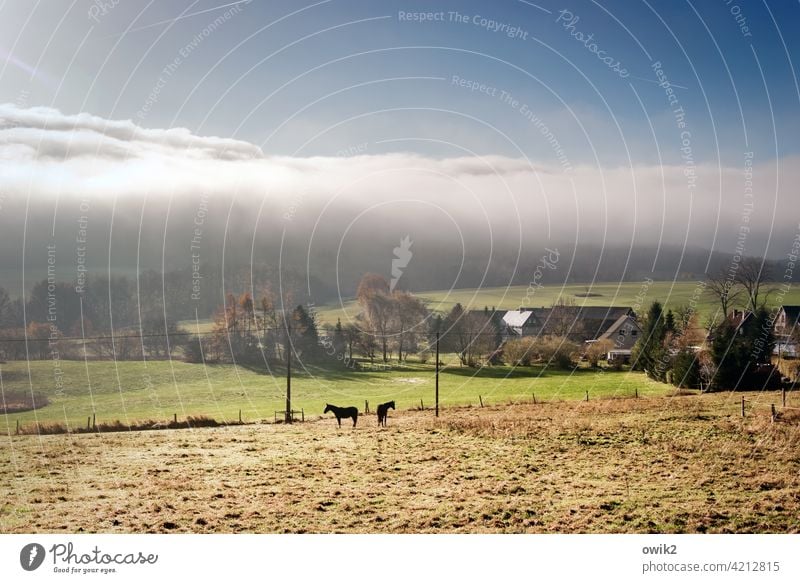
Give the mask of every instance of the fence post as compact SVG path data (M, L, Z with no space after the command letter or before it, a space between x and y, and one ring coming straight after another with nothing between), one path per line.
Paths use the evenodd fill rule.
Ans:
M96 413L93 413L92 416L92 429L96 429Z
M420 409L423 410L424 410L424 404L422 398L420 401Z
M635 390L635 398L639 399L638 398L639 396L638 393L638 387L636 387Z
M435 416L438 417L439 415L439 360L440 356L439 347L440 332L437 330L436 334L435 367Z
M365 413L370 413L369 406L369 401L367 400L365 400Z
M585 399L587 403L589 400L589 393L587 389Z
M776 412L775 405L773 404L771 404L771 421L774 422L775 422L776 418Z
M786 389L785 387L786 386L782 387L782 405L785 409L786 405Z
M176 425L177 423L177 413L174 413L173 420Z
M91 428L91 417L87 417L87 430L90 430Z
M240 408L239 410L239 414L238 418L239 420L239 424L242 424L242 412Z
M532 393L533 404L536 404L536 400L535 393Z
M480 394L479 397L480 407L483 408L483 404L482 397Z
M304 422L304 408L301 408L301 421Z
M20 430L20 426L19 419L17 419L16 422L16 434L18 435Z
M743 397L741 397L741 415L744 419L745 415L745 398Z

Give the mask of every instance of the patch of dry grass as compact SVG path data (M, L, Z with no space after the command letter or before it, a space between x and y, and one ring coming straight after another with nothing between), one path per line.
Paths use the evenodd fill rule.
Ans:
M182 429L208 427L217 427L221 425L234 424L242 425L239 423L221 423L212 418L205 416L188 416L185 421L172 420L168 421L157 421L151 420L134 422L130 424L126 424L119 420L104 422L90 426L88 422L86 427L69 428L65 423L43 422L19 426L19 430L14 433L21 435L51 435L73 433L98 433L121 432L172 429Z
M749 394L748 417L740 418L736 395L710 395L445 409L437 420L428 412L395 412L387 429L378 429L374 417L361 418L358 429L336 428L333 418L295 425L257 425L169 431L90 435L12 436L0 452L0 532L787 532L800 532L800 415L789 409L773 424L767 406L751 406L760 396Z

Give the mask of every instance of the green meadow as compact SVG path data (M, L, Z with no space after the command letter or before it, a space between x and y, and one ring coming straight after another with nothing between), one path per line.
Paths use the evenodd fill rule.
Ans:
M61 392L55 389L53 364L49 361L7 362L0 365L4 391L24 390L47 396L51 403L37 410L5 415L0 422L0 431L15 431L17 419L24 425L36 422L65 423L72 428L86 427L87 417L96 414L97 423L119 420L124 423L149 420L159 421L203 415L222 421L237 421L240 409L244 421L272 421L276 412L284 409L286 382L284 369L270 372L228 364L213 365L191 364L178 361L111 361L60 361L65 383ZM665 394L670 388L653 382L640 373L580 369L573 371L542 370L538 367L513 368L500 366L478 370L449 363L440 374L440 403L442 407L483 402L488 405L520 401L549 400L584 399L588 390L590 398L633 395L637 390L640 396ZM409 364L381 370L322 369L317 367L293 370L292 386L293 410L303 410L309 419L321 415L326 403L358 406L362 412L367 399L373 411L378 403L395 399L398 410L434 406L435 376L433 364Z
M0 428L13 431L17 423L56 422L75 427L86 426L87 418L95 413L98 423L118 420L125 423L148 420L159 421L203 415L222 421L237 421L240 409L244 421L272 420L285 406L285 370L222 364L197 365L176 361L61 361L64 389L56 390L54 365L51 361L11 362L0 364L3 391L21 390L47 396L51 404L34 411L5 415ZM450 354L440 376L440 406L478 404L480 398L487 404L533 400L566 400L601 397L632 395L636 390L641 396L666 394L670 387L651 382L641 373L622 371L599 371L580 368L574 371L543 370L539 367L517 368L498 366L479 370L461 367ZM433 311L446 312L457 303L472 309L494 308L509 309L525 306L549 306L561 297L586 305L632 306L642 312L655 299L673 308L695 301L702 321L715 313L713 298L706 294L698 294L698 282L677 282L576 284L564 286L544 286L531 292L526 286L425 292L419 294ZM367 400L373 409L377 403L394 399L401 410L434 405L434 370L432 364L411 363L400 365L393 363L384 370L380 365L359 371L343 368L297 367L292 380L293 408L312 418L321 414L325 404L356 405L362 410ZM320 323L333 323L340 317L344 323L357 315L358 305L351 299L317 308ZM773 303L800 304L800 290L792 290L782 298L773 293ZM211 330L211 321L201 322L201 331ZM186 330L197 330L194 322Z

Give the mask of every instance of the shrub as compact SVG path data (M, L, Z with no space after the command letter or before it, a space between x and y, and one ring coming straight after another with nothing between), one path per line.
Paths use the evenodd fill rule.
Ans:
M584 353L591 367L598 367L598 360L605 360L608 352L614 348L614 342L608 339L602 339L588 344L585 349Z
M203 355L201 343L199 338L193 338L187 342L185 346L184 356L184 360L189 363L199 363L203 362Z
M532 358L532 346L535 339L530 337L525 337L509 340L503 345L503 355L504 361L508 364L516 366L530 366Z
M574 367L577 358L580 352L579 346L563 337L554 336L540 339L534 344L534 350L537 354L540 360L557 368L565 369Z
M700 387L700 365L697 357L694 352L688 349L684 348L676 354L673 360L671 374L671 383L678 388L688 388L692 389Z

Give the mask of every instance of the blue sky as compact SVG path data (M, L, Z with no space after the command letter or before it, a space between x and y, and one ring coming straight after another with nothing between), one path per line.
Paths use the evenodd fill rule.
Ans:
M0 102L50 106L69 114L85 111L108 119L131 119L149 128L186 127L198 134L232 137L257 143L267 154L329 155L366 144L370 154L406 150L443 157L456 155L458 148L435 142L443 139L480 154L523 155L544 162L556 162L553 148L518 110L523 104L556 136L571 164L622 165L680 161L680 134L663 88L654 83L653 62L660 61L669 81L686 88L675 90L692 136L692 155L699 161L737 165L749 150L761 161L798 153L800 146L800 99L790 62L800 62L797 48L800 13L798 3L720 2L535 2L504 1L492 2L378 2L334 0L311 6L315 3L251 1L205 36L202 31L232 7L215 9L226 1L121 2L102 13L94 2L59 3L6 1L0 4L0 62L7 60L0 79ZM631 76L622 78L570 33L593 34L598 50L620 62ZM200 34L202 39L170 74L144 116L142 110L163 72ZM526 38L510 38L481 24L483 18L519 28ZM399 13L442 12L444 21L401 22ZM454 85L453 76L493 88L495 96ZM566 9L579 19L568 29L558 13ZM516 109L498 97L504 91L519 103ZM465 23L452 20L452 11L465 16Z
M437 248L460 248L462 236L483 241L502 236L529 249L542 244L697 247L732 253L784 255L798 233L796 184L800 181L800 94L796 77L800 4L795 2L717 1L539 2L503 0L497 2L316 0L311 2L208 0L152 1L76 0L72 3L0 0L0 196L5 195L0 228L11 228L30 207L53 232L73 227L67 216L80 211L82 196L113 206L121 198L114 221L142 221L144 207L167 219L173 200L189 207L200 192L235 202L241 217L265 216L257 231L295 230L298 240L309 240L319 220L336 227L325 247L334 249L352 223L367 231L380 223L395 241L420 230L434 202L458 230ZM388 216L369 214L380 207Z

